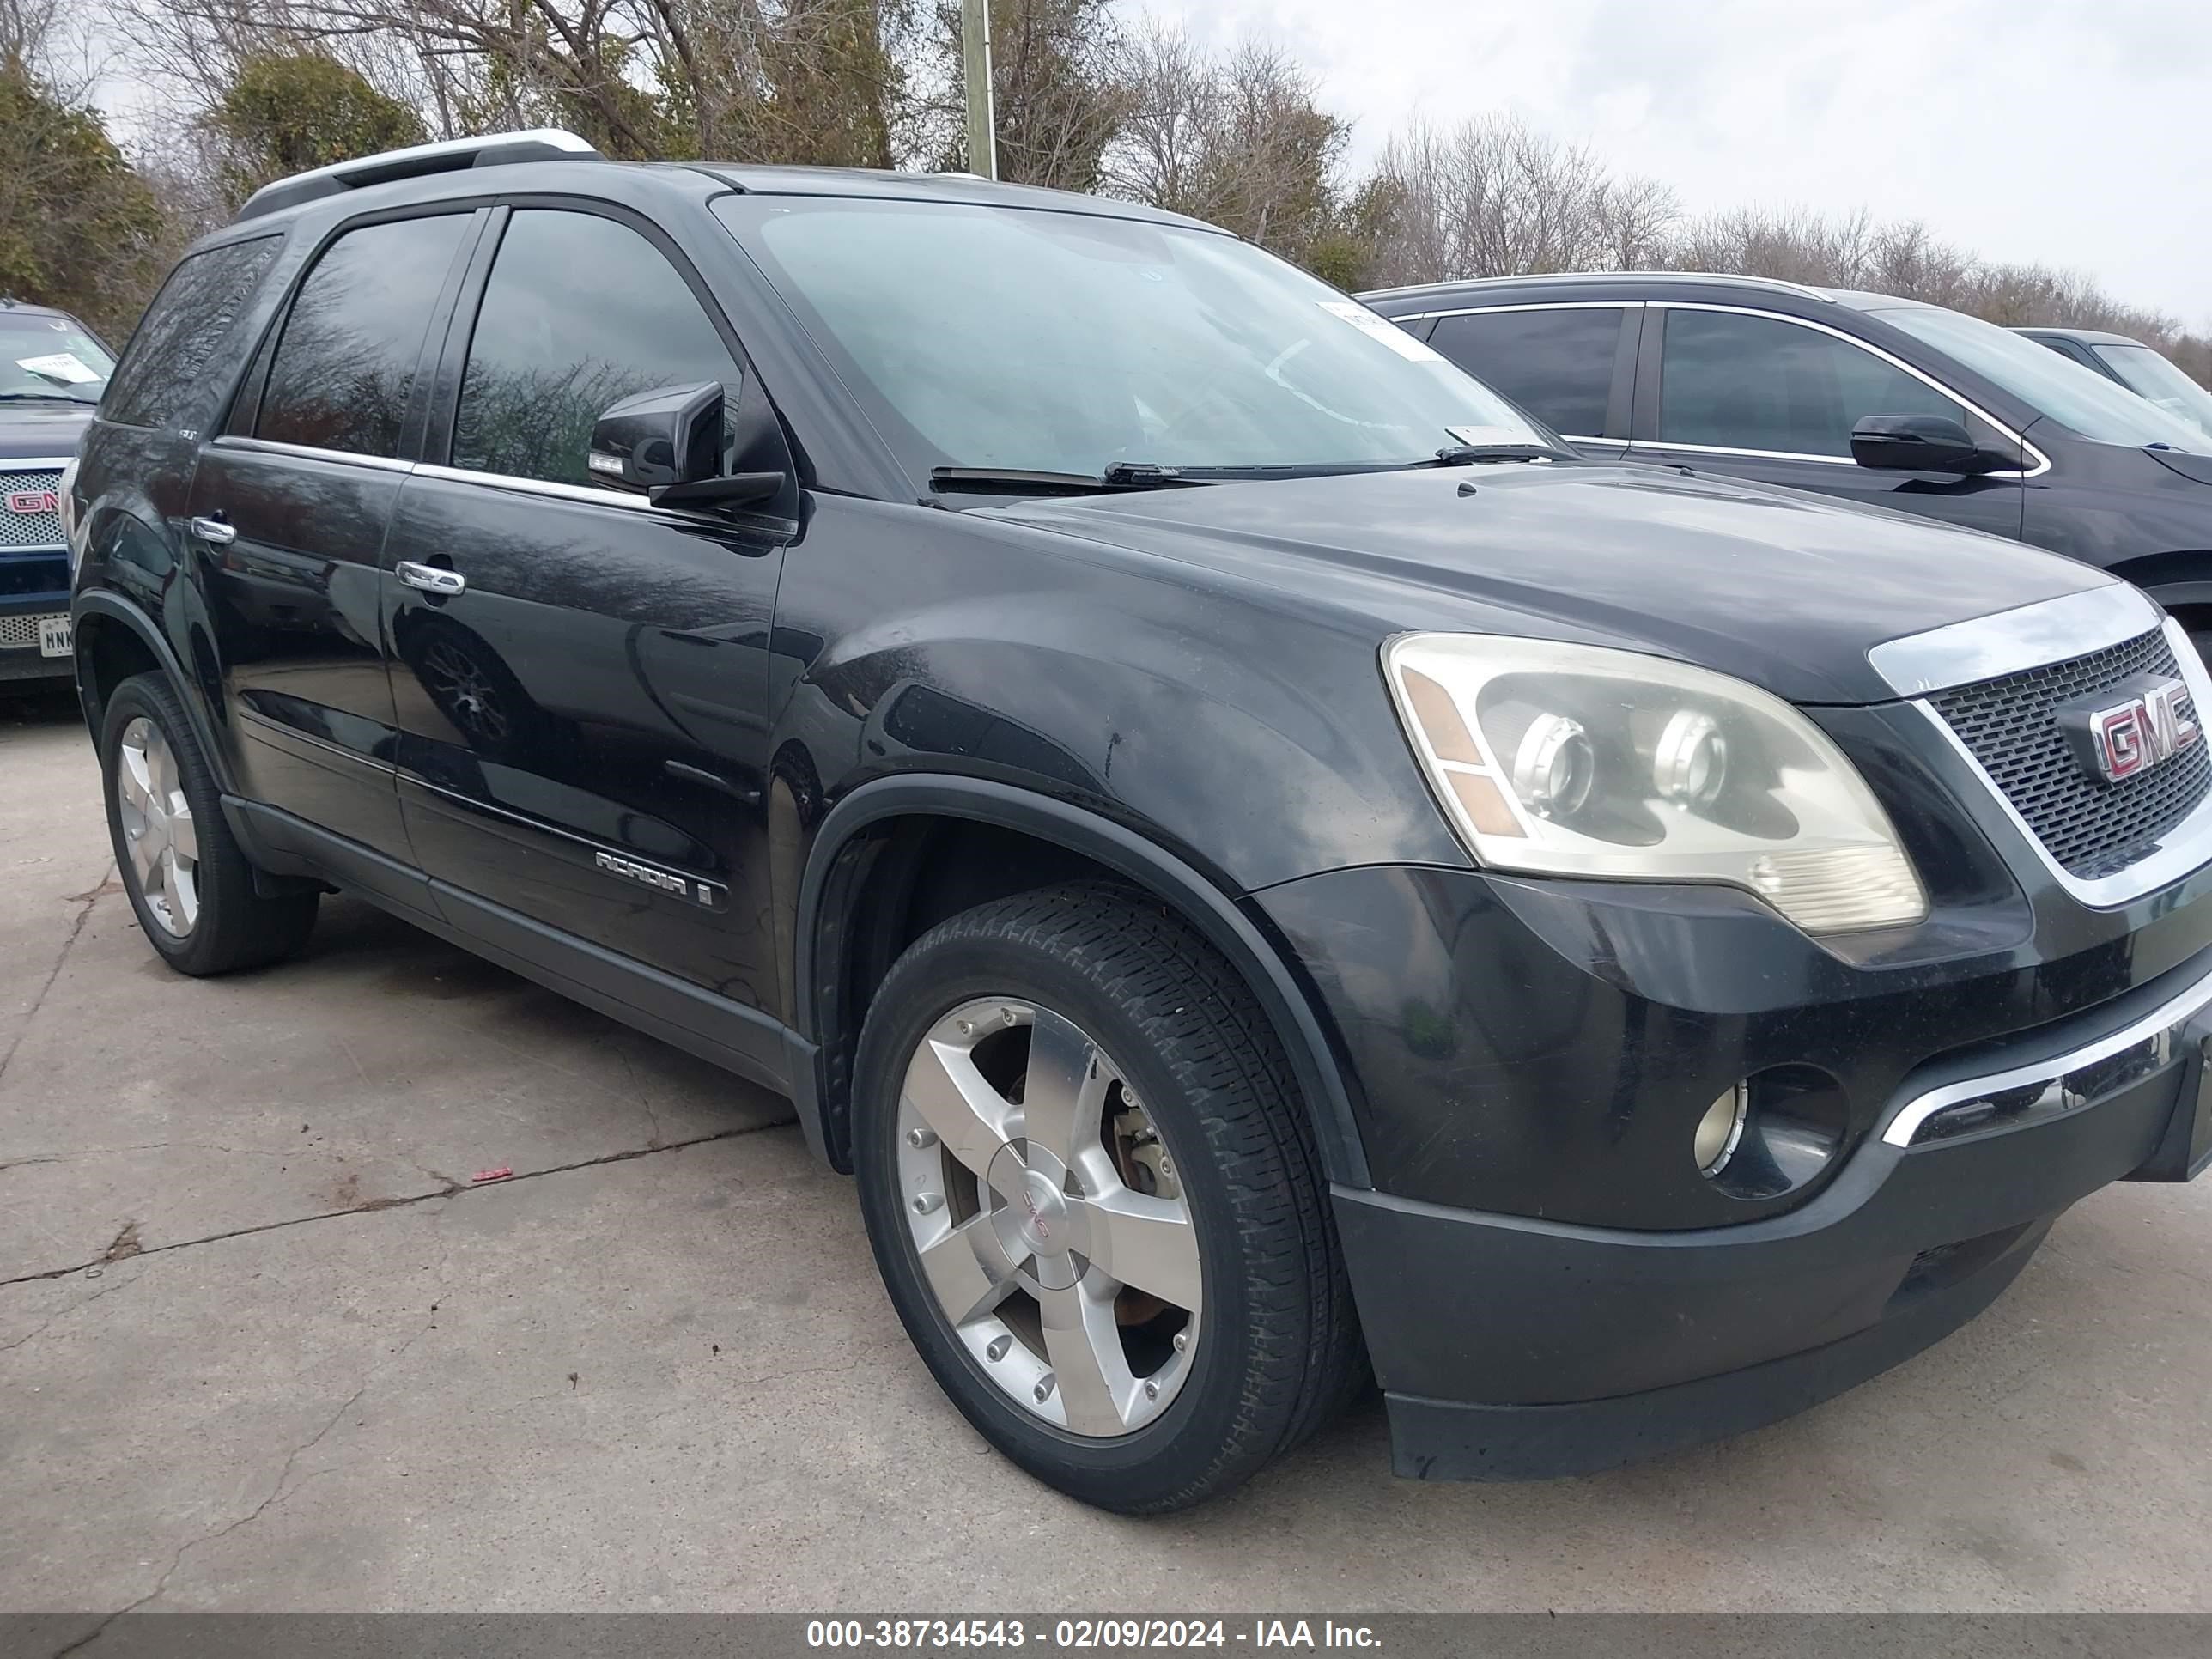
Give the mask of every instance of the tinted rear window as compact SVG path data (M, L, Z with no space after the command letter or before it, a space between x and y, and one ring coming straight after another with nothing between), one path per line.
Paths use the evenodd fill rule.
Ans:
M467 213L450 213L429 217L380 222L345 233L324 252L302 283L278 341L255 431L263 439L389 459L398 455L427 325L471 220Z
M1597 437L1603 434L1623 313L1622 308L1609 307L1498 311L1440 318L1429 343L1455 363L1564 434Z
M136 331L101 403L102 417L133 426L166 428L200 424L219 389L204 371L265 276L281 244L282 237L272 235L225 245L189 256L173 270Z

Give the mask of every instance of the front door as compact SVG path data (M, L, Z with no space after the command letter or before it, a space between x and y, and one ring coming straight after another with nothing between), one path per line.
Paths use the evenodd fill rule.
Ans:
M474 229L474 216L463 212L369 223L343 232L310 267L245 389L226 433L204 447L191 487L188 535L201 567L211 633L246 793L404 861L410 858L392 779L396 728L380 636L378 565L385 531L408 474L414 395L427 332Z
M1859 466L1850 457L1850 433L1857 420L1873 415L1938 415L1959 420L1984 442L2002 443L2006 436L1931 382L1832 328L1773 313L1730 307L1671 302L1652 305L1644 336L1632 447L1634 456L1893 508L2016 539L2021 536L2025 492L2018 476L1962 477L1955 474L1880 470Z
M506 220L473 321L457 317L452 338L465 343L445 446L404 484L384 560L403 810L416 850L455 925L510 937L517 925L547 927L756 1006L774 1002L763 817L769 630L787 527L669 513L593 483L586 454L595 416L637 391L720 380L731 403L763 395L741 369L736 344L675 256L639 226L582 210L521 207Z

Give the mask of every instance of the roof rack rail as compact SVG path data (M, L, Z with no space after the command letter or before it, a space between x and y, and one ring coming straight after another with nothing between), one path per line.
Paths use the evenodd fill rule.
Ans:
M264 185L250 197L236 216L242 221L355 188L443 172L528 161L597 157L601 154L587 140L564 130L546 128L446 140L380 153L295 174Z
M1786 291L1808 298L1827 301L1832 295L1818 289L1783 279L1728 273L1653 270L1530 273L1522 275L1451 280L1368 291L1367 298L1385 298L1434 289L1504 286L1536 281L1574 281L1594 282L1674 279Z

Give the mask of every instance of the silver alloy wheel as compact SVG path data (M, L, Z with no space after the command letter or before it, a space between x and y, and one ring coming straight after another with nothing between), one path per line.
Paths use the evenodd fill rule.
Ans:
M912 1055L901 1091L897 1127L901 1198L925 1279L957 1338L994 1384L1030 1413L1079 1436L1109 1439L1136 1431L1166 1409L1190 1373L1200 1337L1202 1279L1195 1229L1170 1152L1118 1067L1091 1038L1063 1016L1016 999L967 1001L939 1018Z
M179 939L191 933L199 914L197 830L173 750L158 725L142 715L131 720L122 733L115 773L115 787L130 861L146 908L165 931Z

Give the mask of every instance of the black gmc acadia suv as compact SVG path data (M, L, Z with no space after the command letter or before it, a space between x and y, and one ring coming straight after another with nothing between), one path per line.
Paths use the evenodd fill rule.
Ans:
M183 259L129 349L86 442L70 497L77 672L128 896L154 948L186 974L266 963L301 948L324 890L341 889L793 1097L811 1146L851 1173L890 1300L943 1389L986 1438L1047 1482L1111 1509L1158 1511L1230 1487L1379 1378L1402 1472L1500 1478L1593 1469L1768 1422L1899 1362L1988 1304L2073 1201L2116 1179L2183 1179L2212 1153L2202 1049L2212 975L2212 758L2198 726L2207 678L2175 624L2130 585L2013 542L1678 471L1583 461L1399 328L1232 236L1146 208L944 176L609 162L557 132L431 147L279 182Z
M1698 471L1820 492L2010 537L2100 566L2147 590L2181 620L2203 650L2212 649L2212 434L2008 330L1956 311L1887 295L1743 277L1675 273L1610 273L1491 279L1376 292L1361 297L1455 363L1565 433L1584 455L1687 465Z

